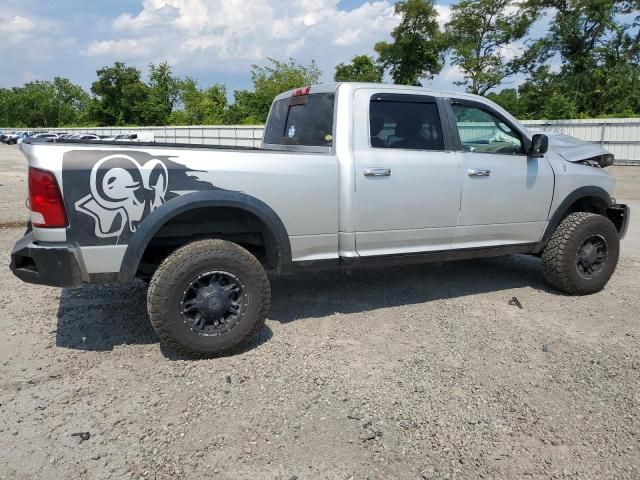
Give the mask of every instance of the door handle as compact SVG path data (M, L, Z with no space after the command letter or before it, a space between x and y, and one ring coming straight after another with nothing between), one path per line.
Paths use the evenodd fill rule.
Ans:
M363 170L363 175L368 177L372 177L391 176L391 169L385 168L368 168Z
M486 169L470 169L468 170L467 171L468 175L472 177L486 177L490 176L491 172L490 170Z

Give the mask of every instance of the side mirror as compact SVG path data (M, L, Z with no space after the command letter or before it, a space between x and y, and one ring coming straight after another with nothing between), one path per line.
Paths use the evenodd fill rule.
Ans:
M533 158L539 158L546 154L548 150L548 145L549 141L547 136L543 134L535 134L532 139L529 156Z

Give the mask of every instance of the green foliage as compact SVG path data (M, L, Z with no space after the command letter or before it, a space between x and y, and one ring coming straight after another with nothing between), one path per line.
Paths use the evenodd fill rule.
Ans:
M141 106L141 116L144 124L151 125L166 125L177 101L180 95L180 81L172 73L171 68L167 62L163 62L158 65L149 64L149 81L147 85L147 96Z
M452 64L458 66L464 74L464 80L456 83L460 85L466 85L471 93L483 95L493 88L501 84L504 79L520 72L526 65L528 57L519 55L511 59L506 59L504 49L514 42L522 39L527 33L533 22L533 15L521 5L510 0L463 0L452 6L451 20L446 26L448 43L452 51Z
M640 35L638 11L638 3L608 0L546 0L534 3L536 9L544 9L552 16L548 35L534 44L533 49L544 59L557 54L561 63L559 72L552 72L546 64L531 71L529 78L518 89L515 109L513 95L500 93L492 98L503 105L508 102L512 111L522 118L550 118L625 117L640 115Z
M397 15L401 17L400 24L390 33L393 39L392 43L384 42L377 43L374 48L378 55L380 65L389 70L394 83L408 85L419 85L422 78L432 79L435 74L440 72L444 64L445 38L438 25L438 14L434 6L433 0L403 0L396 3L394 8Z
M66 79L56 77L53 82L30 82L19 88L6 89L0 87L0 125L37 128L94 124L100 126L123 125L201 125L234 124L260 124L265 122L273 99L277 94L295 88L319 83L321 73L314 61L308 66L297 64L292 58L285 62L269 58L267 66L252 65L251 77L254 89L234 91L235 104L228 105L226 87L220 83L201 89L193 78L180 79L174 75L169 63L149 64L149 80L144 83L140 70L120 62L102 68L96 72L98 77L91 87L92 96Z
M217 84L202 90L198 86L196 81L189 77L180 83L179 99L183 109L173 111L169 117L169 124L174 125L214 125L224 123L225 113L227 105L226 88L222 84Z
M296 88L319 83L321 72L313 60L310 65L304 66L297 63L291 58L286 62L279 61L270 57L268 66L252 65L251 78L254 87L253 91L239 90L234 92L234 104L228 109L226 123L231 124L235 123L244 124L260 124L265 122L274 97L280 93Z
M497 93L493 92L486 95L486 97L499 105L513 115L517 117L522 117L519 107L520 107L518 93L517 89L504 89Z
M372 57L367 55L354 56L350 64L339 63L335 70L334 80L342 82L369 82L378 83L382 82L384 70L381 66L377 65Z
M58 127L87 121L86 112L90 99L89 95L80 87L71 83L68 79L55 77L53 81L40 81L28 82L23 87L8 89L0 89L0 124L21 127Z
M98 80L92 83L91 90L97 99L92 104L91 115L98 125L108 126L113 125L117 126L124 125L144 125L144 106L149 95L149 87L141 80L141 71L134 67L127 67L123 62L116 62L110 67L104 67L97 71Z
M618 28L618 15L624 11L626 1L614 0L545 0L535 2L537 8L550 8L554 15L549 27L549 32L544 43L545 47L551 52L560 54L563 64L563 71L578 74L586 72L597 65L597 51L604 43L609 35Z

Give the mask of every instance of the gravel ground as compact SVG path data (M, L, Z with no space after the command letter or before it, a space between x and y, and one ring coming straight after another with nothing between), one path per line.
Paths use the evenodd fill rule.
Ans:
M0 479L173 479L404 479L529 478L640 479L640 297L640 222L635 220L623 245L619 268L605 291L588 297L566 297L547 289L538 260L523 256L335 274L304 275L274 280L272 309L261 335L243 352L231 357L202 361L185 361L159 346L145 313L145 286L90 286L72 291L22 284L7 272L0 277L0 337L5 341L0 353ZM14 226L25 220L23 166L15 150L0 144L0 263L8 265L10 248L23 232ZM640 210L640 169L619 167L611 170L624 181L618 196ZM516 295L524 309L507 304Z

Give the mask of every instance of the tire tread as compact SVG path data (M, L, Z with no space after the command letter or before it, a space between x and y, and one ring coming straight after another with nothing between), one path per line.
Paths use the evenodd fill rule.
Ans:
M199 240L188 244L180 248L166 258L157 269L150 282L147 297L147 307L150 321L161 342L178 354L193 358L205 358L228 355L238 351L258 333L262 327L270 307L270 285L267 275L259 261L247 250L236 244L222 240ZM209 353L196 352L174 339L168 330L167 320L161 308L167 288L172 289L176 287L174 271L187 262L191 263L209 260L213 254L234 258L239 263L244 263L246 267L260 273L260 283L259 287L263 293L259 310L259 319L250 331L239 341L235 345Z
M546 246L542 254L543 270L545 279L552 287L569 294L580 294L585 293L571 278L570 269L575 267L572 259L568 258L568 250L570 249L571 243L576 237L578 230L587 223L604 218L607 218L597 214L588 212L576 212L569 215L561 221L553 233Z

